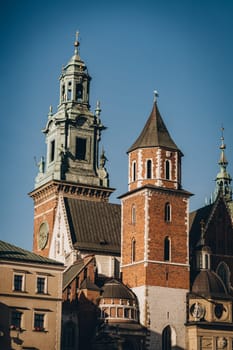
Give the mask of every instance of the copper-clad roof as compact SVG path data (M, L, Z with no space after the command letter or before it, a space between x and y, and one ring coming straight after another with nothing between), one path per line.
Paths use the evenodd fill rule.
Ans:
M11 244L0 240L0 260L5 260L19 262L36 263L43 264L58 265L63 266L63 264L54 260L39 255L32 252L19 247L15 246Z
M90 252L101 252L112 253L120 256L120 245L121 223L121 209L120 205L106 202L99 202L75 199L73 198L65 198L64 200L73 243L76 248L80 250L84 250Z
M164 147L173 150L179 150L177 146L172 139L167 129L161 116L158 108L156 103L154 103L152 111L141 133L137 139L127 152L130 152L138 148L155 147Z
M198 295L205 297L223 297L223 298L227 297L227 292L225 287L221 279L214 271L206 270L201 270L195 279L192 288L192 292Z
M114 279L113 279L109 281L105 283L105 284L103 287L103 291L102 298L110 298L115 299L113 298L122 299L129 299L136 300L136 297L133 292L129 288L119 281Z

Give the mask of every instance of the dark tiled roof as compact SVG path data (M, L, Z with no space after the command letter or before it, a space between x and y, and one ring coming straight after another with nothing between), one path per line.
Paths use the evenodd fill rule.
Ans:
M223 283L219 276L213 271L207 270L201 270L195 279L192 288L192 292L198 295L205 297L227 297L227 292Z
M91 281L89 277L87 278L81 283L80 288L81 289L86 289L94 291L100 291L100 289L96 284Z
M121 218L121 206L117 204L112 204L105 202L97 202L85 200L80 200L72 198L64 198L65 205L71 233L74 246L78 249L93 252L100 252L113 253L119 255L120 253Z
M154 103L152 111L140 135L128 151L128 153L138 148L155 147L163 147L168 148L172 150L179 150L178 148L172 139L164 123L159 111L156 103Z
M63 277L63 289L67 287L67 286L81 271L84 267L84 261L82 260L78 260L80 261L77 261L72 265L65 271L64 270Z
M43 264L63 265L63 264L54 260L44 257L41 256L34 253L21 248L0 240L0 260L16 261L29 262L33 262Z
M132 291L126 286L122 283L114 279L113 279L108 282L105 283L103 287L103 291L102 298L108 298L127 299L131 299L136 300L136 297Z
M92 256L86 257L84 258L86 259L80 259L78 260L66 269L63 274L63 290L77 277L80 273L94 258L93 254Z

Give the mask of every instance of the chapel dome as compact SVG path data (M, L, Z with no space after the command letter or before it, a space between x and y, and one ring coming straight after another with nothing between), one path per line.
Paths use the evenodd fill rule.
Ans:
M207 297L220 297L225 298L228 296L225 285L224 284L219 276L213 271L208 270L206 269L202 269L196 277L193 284L192 288L192 292L199 295Z
M120 282L114 279L110 280L111 281L106 282L103 288L102 298L121 299L126 299L136 301L136 297L135 295L130 289Z

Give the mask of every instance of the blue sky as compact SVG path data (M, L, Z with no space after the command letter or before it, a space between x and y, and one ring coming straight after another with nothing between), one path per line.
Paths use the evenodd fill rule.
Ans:
M51 1L2 0L1 5L0 21L1 49L1 129L0 144L2 152L0 177L1 181L1 239L28 249L32 249L33 221L33 201L27 195L33 188L37 169L35 165L34 156L38 159L45 154L45 142L41 129L45 126L50 104L56 110L59 94L59 77L62 67L72 55L76 29L80 31L80 56L85 62L92 77L91 88L91 106L94 111L97 98L101 101L102 121L108 128L103 134L102 141L108 159L107 166L110 176L110 185L117 189L111 201L118 202L117 197L127 191L127 150L135 140L142 129L152 108L153 98L153 90L158 90L159 94L158 106L165 122L174 140L184 154L183 163L183 187L196 195L191 198L190 205L191 210L204 205L205 197L209 197L215 186L214 180L218 171L219 149L222 124L225 129L226 154L229 162L228 170L233 175L233 22L233 1L202 0L190 1L177 0L91 1L70 0L64 1Z

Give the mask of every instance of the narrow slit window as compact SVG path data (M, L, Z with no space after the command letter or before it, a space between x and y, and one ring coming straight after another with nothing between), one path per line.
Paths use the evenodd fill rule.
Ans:
M168 161L167 159L165 162L165 176L166 180L170 180L170 173L171 169L169 168L171 168L170 163L169 159Z
M133 225L134 224L136 223L136 208L134 204L132 207L132 213L131 211L132 216L132 220L131 220Z
M137 162L133 161L132 166L132 181L135 181L136 179L136 163Z
M164 261L170 261L170 241L169 237L165 237L164 242Z
M50 144L50 162L53 162L55 158L55 140L52 140Z
M147 170L147 179L151 179L152 177L152 161L151 160L147 160L146 167L147 167L146 172Z
M132 262L135 262L136 258L136 241L134 238L131 243L131 254Z
M166 222L170 222L171 220L171 207L170 203L167 202L165 205L165 220Z

